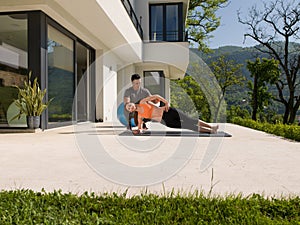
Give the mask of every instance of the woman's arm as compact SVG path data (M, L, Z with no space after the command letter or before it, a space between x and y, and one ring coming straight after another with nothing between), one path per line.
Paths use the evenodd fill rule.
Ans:
M138 134L143 133L142 127L144 126L142 126L144 122L143 121L141 117L138 117L138 130L132 130L132 132L134 135Z
M139 115L138 118L138 129L141 130L143 126L141 125L143 125L143 121L141 117Z
M140 104L144 104L148 102L149 101L153 101L158 100L162 102L166 105L170 104L168 102L168 101L159 95L151 95L145 98L140 101Z

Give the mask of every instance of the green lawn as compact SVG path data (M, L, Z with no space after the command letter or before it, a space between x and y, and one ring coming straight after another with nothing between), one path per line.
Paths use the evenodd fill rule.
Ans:
M17 190L13 191L4 191L0 192L0 224L70 224L162 224L259 224L300 224L300 197L280 198L267 198L256 194L246 197L239 196L213 197L204 196L202 193L194 193L190 195L170 194L166 196L161 196L150 194L143 194L131 197L126 197L126 192L122 195L112 194L106 194L98 195L86 193L80 196L68 193L64 194L58 191L52 193L40 192L35 192L28 190Z

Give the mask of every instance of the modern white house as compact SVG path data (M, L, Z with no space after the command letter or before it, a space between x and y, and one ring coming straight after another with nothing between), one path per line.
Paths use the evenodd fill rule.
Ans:
M82 1L66 0L0 0L0 128L24 126L22 121L10 123L8 118L15 109L13 103L18 91L13 85L21 86L28 73L32 71L33 78L37 76L42 89L47 88L46 99L55 98L41 117L41 128L45 129L70 124L74 121L99 121L109 122L113 120L118 105L122 102L124 90L131 85L130 77L134 73L140 74L144 81L143 85L153 93L157 93L170 98L169 80L183 78L189 61L189 50L185 35L185 23L189 0L108 0L86 0Z

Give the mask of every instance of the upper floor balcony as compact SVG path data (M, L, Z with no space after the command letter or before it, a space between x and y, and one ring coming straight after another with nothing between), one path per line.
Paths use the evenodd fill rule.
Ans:
M144 36L143 57L144 62L155 62L168 65L170 73L168 77L171 79L183 78L189 62L189 44L187 41L185 31L185 22L188 5L188 1L177 2L169 0L162 3L161 1L149 1L148 8L148 14L149 16L146 21L147 27L146 31L147 39ZM145 11L143 13L147 15Z

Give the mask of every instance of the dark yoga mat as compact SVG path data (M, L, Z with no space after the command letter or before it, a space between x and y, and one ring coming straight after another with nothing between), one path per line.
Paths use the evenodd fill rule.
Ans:
M219 133L213 134L201 133L190 131L151 131L147 131L144 133L136 135L133 135L131 131L127 130L119 134L121 136L172 136L176 137L180 136L193 137L232 137L232 135L222 131L217 132Z

